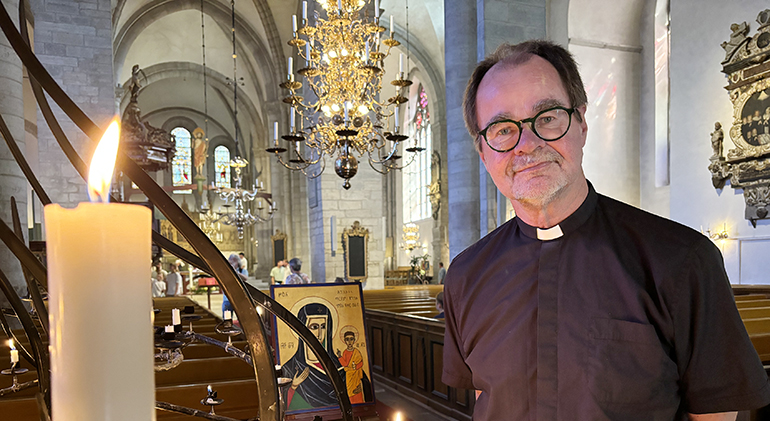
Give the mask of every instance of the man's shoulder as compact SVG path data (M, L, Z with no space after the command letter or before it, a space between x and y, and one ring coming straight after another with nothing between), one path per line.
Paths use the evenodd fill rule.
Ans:
M673 241L685 244L692 245L693 241L698 241L706 239L701 233L679 222L652 213L604 195L599 195L598 205L606 213L608 217L612 218L613 224L624 229L636 231L646 235L660 236Z
M510 241L516 229L517 223L515 218L503 224L459 253L452 261L446 273L447 280L450 276L453 278L464 277L464 275L479 275L480 268L490 263L490 260L494 260L494 256L498 254L502 248L502 243Z

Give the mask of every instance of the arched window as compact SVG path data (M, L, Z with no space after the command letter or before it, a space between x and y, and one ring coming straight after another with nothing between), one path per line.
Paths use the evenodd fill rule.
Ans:
M409 142L416 140L418 145L425 150L417 154L414 161L403 170L402 181L403 213L403 222L407 223L428 218L431 214L430 203L428 195L431 178L431 161L432 141L429 110L428 109L428 96L421 84L418 89L418 96L415 114L411 123L412 129L412 138Z
M214 151L215 165L215 186L220 187L227 188L231 187L230 165L230 152L227 146L221 145L216 147Z
M182 127L176 127L170 133L174 135L176 143L176 152L172 164L172 176L173 186L180 186L192 184L191 139L191 135L189 131ZM175 190L174 193L181 194L190 194L193 190Z

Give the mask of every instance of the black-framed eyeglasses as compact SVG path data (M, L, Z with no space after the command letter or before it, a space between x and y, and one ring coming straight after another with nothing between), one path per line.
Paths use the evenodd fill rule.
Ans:
M569 109L561 106L557 106L538 112L534 117L518 121L506 119L495 121L479 132L489 147L496 152L504 153L514 149L519 143L524 123L529 123L534 134L544 141L555 141L566 135L571 125L571 117L577 108Z

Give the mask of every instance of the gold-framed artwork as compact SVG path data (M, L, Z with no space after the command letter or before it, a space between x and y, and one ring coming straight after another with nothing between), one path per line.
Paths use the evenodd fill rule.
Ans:
M314 333L332 358L339 373L345 382L348 395L354 408L354 415L369 412L374 409L374 390L372 386L371 359L366 331L361 283L275 285L271 286L271 296L293 314ZM326 373L311 350L287 325L273 317L274 345L277 364L281 365L282 376L294 380L286 396L287 415L296 420L311 420L319 414L325 419L339 414L339 407L331 384Z
M725 88L733 106L732 122L728 131L730 139L736 147L724 153L724 134L721 122L716 122L711 137L712 154L709 165L713 184L716 189L722 189L729 179L732 188L743 190L745 205L745 218L756 227L756 221L770 218L770 9L765 9L759 13L756 20L759 25L756 35L749 36L750 26L747 22L732 24L730 39L721 44L726 53L722 71L728 78L728 84Z
M273 266L277 266L278 262L284 260L288 260L287 256L288 252L287 245L287 235L276 228L275 234L271 236L271 240L273 253Z
M368 278L368 248L369 230L361 226L359 221L354 221L352 227L343 229L342 244L344 254L345 270L345 279L363 282Z

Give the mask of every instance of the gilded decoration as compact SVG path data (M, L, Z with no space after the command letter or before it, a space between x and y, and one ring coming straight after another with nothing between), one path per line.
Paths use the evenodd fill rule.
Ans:
M271 241L272 245L274 266L277 265L277 262L283 260L288 260L287 253L288 253L287 242L287 234L282 232L276 228L275 234L271 236Z
M361 226L359 221L355 221L351 228L344 228L342 235L342 244L344 252L345 270L345 279L364 282L368 277L368 248L369 230Z
M223 235L219 236L211 236L210 238L219 250L244 250L244 243L243 239L239 239L237 230L233 227L227 226L221 226L219 232ZM170 221L164 219L160 221L160 234L185 249L194 253L195 251L184 236L178 231Z
M755 36L749 36L750 26L747 22L732 24L730 39L722 44L726 54L722 71L728 76L728 84L725 88L733 105L733 120L728 132L731 140L735 147L724 153L724 134L720 122L715 122L714 131L710 134L713 153L710 159L709 169L712 175L712 182L715 188L722 189L729 179L732 188L743 190L745 202L745 217L756 227L756 220L768 218L770 199L770 8L759 13L756 20L759 25Z
M432 215L434 220L438 220L440 208L441 192L441 159L438 151L434 150L432 154L431 171L431 183L429 186L429 190L428 194L432 208Z

